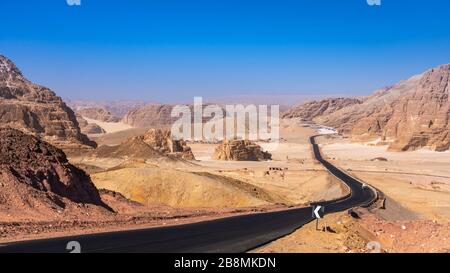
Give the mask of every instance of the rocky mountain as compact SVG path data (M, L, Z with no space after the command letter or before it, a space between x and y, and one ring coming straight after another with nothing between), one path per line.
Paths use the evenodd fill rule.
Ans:
M159 128L168 128L179 118L172 118L171 115L172 109L174 105L160 104L149 104L145 106L134 110L129 112L123 117L122 122L126 124L130 125L134 127Z
M238 161L262 161L271 159L271 154L262 150L261 146L258 145L248 140L224 140L221 144L217 146L214 153L212 158L215 160Z
M409 79L401 81L393 86L381 89L366 97L359 103L349 105L335 111L326 111L312 118L314 122L336 128L339 132L350 136L354 141L377 141L381 144L388 144L391 151L405 151L414 150L425 147L438 151L444 151L450 149L450 63L429 70L423 74L414 76ZM327 108L328 102L322 106L314 107L320 109ZM300 111L299 117L308 116L303 114L309 111ZM306 104L300 109L310 109ZM285 117L294 117L291 113Z
M336 128L339 132L350 135L356 123L357 123L362 119L377 112L381 111L382 108L391 103L415 89L421 79L421 75L418 75L406 80L401 81L393 86L380 89L368 96L362 99L362 103L348 106L334 112L318 116L313 120L317 123L327 125ZM375 128L371 128L372 131Z
M282 118L299 118L305 121L312 121L314 118L325 115L328 115L346 107L362 103L362 101L358 99L354 98L331 98L318 101L308 102L292 108L287 111L283 113Z
M78 125L74 112L53 92L49 89L35 84L27 80L16 66L10 60L5 57L0 55L0 127L11 127L38 136L47 141L61 148L68 149L88 148L96 146L95 142L90 141L86 135L82 134Z
M69 163L63 151L45 142L34 136L26 134L18 130L7 128L0 128L0 211L20 209L22 214L30 210L42 213L46 210L64 210L70 206L80 207L74 204L90 204L108 209L101 199L98 191L87 174L83 171L75 167Z
M177 105L173 104L162 104L152 103L145 106L131 111L126 114L122 120L123 123L130 125L134 127L143 128L159 128L166 129L171 127L175 121L179 120L179 117L171 117L172 109ZM202 105L203 109L211 105L217 105L222 108L223 114L225 116L225 105L221 104L215 104L207 102ZM183 106L189 107L191 114L191 120L194 124L194 104L184 104ZM211 119L211 117L203 117L201 122L205 123Z
M80 115L89 119L91 119L103 122L119 122L120 120L119 118L113 115L108 111L102 108L86 108L76 111L76 113Z
M413 150L423 147L427 147L437 151L444 151L450 149L450 64L429 70L421 77L419 82L413 89L397 99L387 104L379 110L358 121L353 128L352 134L355 138L380 136L382 141L390 143L390 150L403 151Z

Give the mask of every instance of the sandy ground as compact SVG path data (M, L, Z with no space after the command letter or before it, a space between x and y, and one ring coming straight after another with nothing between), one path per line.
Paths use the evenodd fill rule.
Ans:
M316 221L312 222L304 226L300 229L291 234L253 251L257 253L355 253L368 252L367 245L369 241L363 230L361 230L358 223L352 218L344 213L336 213L338 214L328 215L324 219L319 222L319 229L316 231Z
M82 117L89 123L93 123L98 125L106 131L106 133L113 133L122 131L127 130L133 128L132 126L125 124L121 122L104 122L92 119L86 118L88 117Z
M120 131L105 134L97 135L93 136L93 135L88 136L93 140L96 141L99 146L103 145L107 145L111 146L118 145L129 138L137 136L142 135L149 129L146 128L130 128L132 129L128 129Z
M245 182L262 188L284 198L283 203L288 204L304 204L314 201L335 199L347 194L348 190L343 184L328 173L323 167L314 160L309 141L310 136L317 134L316 130L301 125L292 120L283 120L280 127L280 135L282 139L280 143L275 145L262 142L258 143L260 145L271 153L273 160L264 162L229 162L210 160L216 146L213 144L190 144L195 157L201 161L197 163L202 169L208 169L212 172L229 177L241 180ZM270 171L270 168L280 168L281 170Z
M423 150L412 152L387 152L385 147L381 146L373 146L361 144L349 143L345 140L337 140L337 144L327 140L322 146L323 151L329 158L333 162L361 179L378 188L388 196L407 208L419 214L425 219L443 221L450 220L450 152L446 152L440 153L427 150ZM382 157L388 161L372 161L373 158Z
M268 201L253 193L262 190L254 188L248 190L236 186L230 181L221 181L213 177L210 177L201 173L195 173L155 167L149 167L145 163L140 166L124 168L122 169L98 173L91 176L93 181L97 188L103 188L119 192L131 200L139 202L143 204L163 204L175 207L214 207L218 208L223 207L243 207L265 205L269 205Z

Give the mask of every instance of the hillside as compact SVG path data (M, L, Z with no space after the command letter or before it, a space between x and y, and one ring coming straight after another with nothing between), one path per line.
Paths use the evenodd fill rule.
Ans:
M53 92L49 89L35 84L27 80L16 66L10 60L5 57L0 55L0 127L8 127L13 128L38 136L60 148L68 149L91 148L96 146L95 142L89 140L86 135L81 133L77 120L73 111Z
M61 217L65 215L78 217L85 210L89 209L98 213L106 213L111 209L101 201L99 193L89 177L85 172L75 167L69 163L64 153L59 149L35 137L14 129L0 128L0 218L5 220L10 218L21 219L27 218L38 219L49 219L55 217Z

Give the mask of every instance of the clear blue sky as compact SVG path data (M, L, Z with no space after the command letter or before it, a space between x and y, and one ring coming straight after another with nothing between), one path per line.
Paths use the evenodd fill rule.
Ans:
M383 0L380 7L367 6L366 0L148 0L81 0L82 6L68 6L65 0L40 1L32 0L0 0L2 27L0 34L0 53L14 60L28 78L51 88L62 97L94 99L142 99L156 101L189 100L195 95L214 96L265 94L339 94L360 95L418 73L437 65L450 62L450 0Z

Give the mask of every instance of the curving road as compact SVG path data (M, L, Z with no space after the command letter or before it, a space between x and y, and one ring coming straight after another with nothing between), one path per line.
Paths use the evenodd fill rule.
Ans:
M202 253L206 252L223 253L245 252L293 232L304 225L314 220L312 216L312 207L306 207L274 212L253 214L183 225L139 230L115 232L87 235L19 242L0 245L0 252L15 253L19 252L32 253L49 253L69 252L66 248L68 241L76 241L80 243L82 252L118 252L123 253L128 252L151 253ZM341 180L351 188L351 195L338 200L317 203L325 207L325 214L346 210L354 207L369 205L375 198L376 194L371 188L365 187L360 182L334 166L322 157L314 136L310 139L314 154L317 160L327 168L329 172Z

